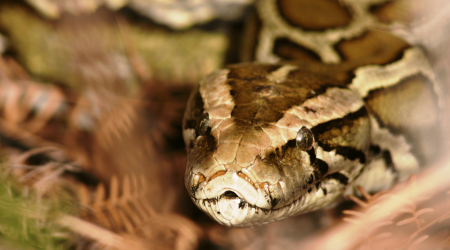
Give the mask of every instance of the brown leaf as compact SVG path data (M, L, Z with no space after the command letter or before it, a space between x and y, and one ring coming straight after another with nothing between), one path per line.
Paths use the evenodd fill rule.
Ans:
M416 212L415 211L415 216L417 217L423 214L428 213L434 212L434 209L432 208L425 208L420 210Z
M416 221L416 218L414 217L410 217L412 218L405 219L396 223L397 226L399 226L411 223Z

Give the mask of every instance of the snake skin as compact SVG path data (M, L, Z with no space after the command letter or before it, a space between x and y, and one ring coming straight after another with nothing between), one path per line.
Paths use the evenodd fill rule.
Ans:
M312 31L300 20L283 20L281 14L288 1L264 0L258 2L260 28L249 33L259 34L252 44L254 53L243 57L257 62L232 65L212 73L201 81L190 97L184 118L183 131L188 155L185 182L191 198L198 207L219 223L227 226L246 227L256 226L332 205L344 194L354 194L355 185L361 185L368 191L382 190L418 171L419 167L431 159L437 150L441 100L433 71L421 49L409 45L400 38L385 31L389 26L381 21L384 17L370 12L370 7L384 1L342 1L348 5L330 6L337 10L352 7L353 15L344 27ZM296 144L297 133L303 128L309 129L314 136L313 148L302 151Z

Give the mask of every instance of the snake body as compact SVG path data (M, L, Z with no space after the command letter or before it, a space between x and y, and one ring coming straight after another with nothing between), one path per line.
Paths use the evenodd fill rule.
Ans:
M188 154L185 183L191 198L197 206L220 224L237 227L256 226L332 205L343 195L353 193L355 185L361 185L368 191L382 190L416 172L419 167L432 159L438 150L439 111L441 106L438 86L430 64L422 51L389 32L393 28L383 21L383 15L372 12L374 5L380 8L391 8L391 2L379 1L339 1L314 1L312 9L332 11L328 18L317 18L317 23L296 17L308 16L310 10L303 5L312 1L290 1L260 0L257 5L259 20L249 25L246 35L255 34L245 46L248 53L242 58L257 61L228 66L209 75L194 89L187 105L183 126L183 133ZM339 15L350 15L339 22L333 19Z

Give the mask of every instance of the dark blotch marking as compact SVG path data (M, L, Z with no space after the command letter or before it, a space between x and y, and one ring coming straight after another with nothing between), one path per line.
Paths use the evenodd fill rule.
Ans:
M344 117L332 120L318 125L312 128L311 130L315 136L316 140L321 147L326 151L331 151L336 149L336 153L341 155L351 160L359 159L361 163L366 163L366 156L362 151L350 146L337 144L334 140L337 137L341 137L340 141L349 141L344 137L349 136L359 136L356 134L344 134L336 135L330 131L337 130L341 130L345 126L349 127L351 131L358 130L353 128L356 126L360 126L361 119L368 119L368 113L365 107L363 107L355 112L348 114Z
M296 140L294 139L290 140L286 143L286 145L287 147L292 148L296 148Z
M327 75L326 72L321 73L312 71L308 68L299 67L299 69L290 71L285 81L275 83L267 79L267 75L283 66L283 64L266 64L245 63L241 64L227 66L229 70L227 83L233 91L235 105L232 111L232 115L235 120L247 121L250 125L272 124L283 117L286 111L294 106L301 105L307 100L323 93L330 87L346 88L345 84Z
M350 10L346 8L346 6L339 3L339 1L331 0L318 0L314 1L308 0L280 0L276 2L280 14L284 19L287 22L294 27L301 28L302 30L313 31L322 31L333 28L344 27L348 25L352 20L352 16Z
M283 158L285 153L286 153L288 149L293 149L297 148L296 141L297 140L293 139L291 140L290 140L284 145L279 148L276 148L275 151L279 158Z
M276 148L275 150L275 154L280 158L283 156L282 153L283 152L285 151L279 148Z
M369 150L372 154L372 155L376 155L375 156L380 154L381 152L381 148L377 145L370 145Z
M391 169L394 173L397 172L397 169L396 169L394 164L392 158L390 151L386 150L385 149L382 153L382 157L386 166L387 169Z
M307 152L310 158L310 164L314 164L316 160L316 156L315 152L314 147L312 148Z
M386 165L388 166L392 166L393 164L392 158L390 152L388 150L384 150L382 155Z
M198 127L200 124L203 117L205 116L204 111L204 103L200 93L197 86L197 89L190 98L189 105L186 116L187 118L184 124L184 129L194 129L196 134L196 139L200 136ZM204 150L213 151L216 149L217 145L216 139L211 134L211 128L206 126L202 128L202 134L201 134L207 142L201 145L204 149ZM194 147L194 141L189 141L189 147L192 148Z
M203 116L204 108L204 103L200 93L197 88L197 91L193 97L191 107L201 107L196 109L191 110L189 117L191 119L186 120L184 127L186 129L195 129L200 121L202 114Z
M211 152L216 150L217 144L216 139L215 137L211 135L211 129L209 126L204 136L206 139L207 144L207 148L206 149Z
M245 207L245 203L247 203L245 201L241 200L238 207L240 209Z
M285 60L293 60L305 62L314 61L320 62L321 60L319 56L315 52L311 50L301 46L294 42L286 38L280 38L275 40L275 43L273 49L273 53Z
M327 189L326 188L322 188L324 195L327 195Z
M313 188L308 189L307 193L308 192L309 193L311 193L312 189Z
M351 64L360 66L369 64L386 65L402 59L403 51L411 46L400 38L386 31L376 30L370 30L365 32L361 35L352 39L339 41L334 47L344 61L344 63L348 62Z
M317 181L321 180L327 173L329 169L329 168L328 164L324 161L320 159L316 159L316 160L312 166L314 169L314 176Z
M271 200L271 204L272 208L276 206L279 201L277 198L272 198Z
M366 162L366 158L365 154L361 151L351 147L342 147L338 146L337 148L336 146L336 153L342 155L351 160L359 159L360 163L364 164ZM330 152L332 150L331 148Z
M369 92L365 100L367 108L371 114L376 118L381 127L388 129L394 135L401 134L412 147L411 151L420 163L421 165L425 165L435 160L442 151L438 150L442 147L443 140L440 122L440 110L438 102L440 98L434 90L433 83L425 76L421 74L417 74L403 79L396 84L388 88L375 89ZM416 125L421 119L434 120L435 122L424 125Z
M309 177L307 184L310 185L314 182L314 176L312 173Z
M230 90L230 95L234 97L236 94L235 90Z
M304 106L304 110L307 112L317 113L317 110L314 109L307 106Z
M348 185L348 177L338 172L337 172L326 176L325 179L334 179L338 181L345 186Z
M270 162L277 162L278 158L276 153L275 152L271 152L266 158L267 161Z
M352 113L350 113L345 116L341 118L335 119L318 125L312 128L315 132L322 132L327 131L335 127L341 127L344 125L348 125L349 122L352 122L358 120L362 118L368 117L368 113L365 107L361 107L360 109Z

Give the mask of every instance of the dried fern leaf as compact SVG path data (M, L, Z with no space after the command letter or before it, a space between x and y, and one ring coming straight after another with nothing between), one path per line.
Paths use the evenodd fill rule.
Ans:
M141 250L148 249L142 244L144 243L137 240L129 239L124 237L107 230L96 225L85 221L70 215L63 215L57 220L58 224L64 226L77 233L83 236L94 240L111 249L116 249L120 250L131 249Z
M403 220L396 223L397 226L405 225L410 223L417 222L417 218L413 217L409 218Z
M417 217L421 215L426 213L430 213L434 212L434 209L432 208L426 208L422 209L418 211L415 212L415 216Z

